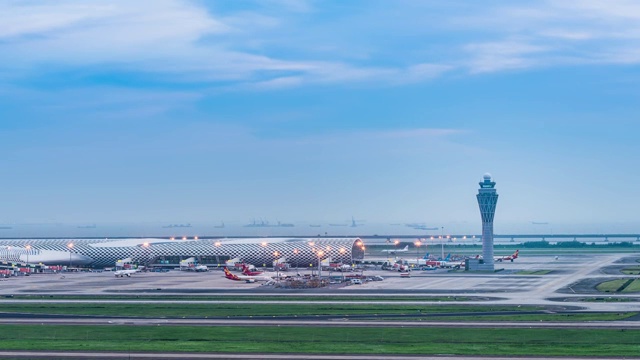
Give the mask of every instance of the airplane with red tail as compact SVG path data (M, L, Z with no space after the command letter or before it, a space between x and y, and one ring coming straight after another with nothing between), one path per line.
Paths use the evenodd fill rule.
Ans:
M246 264L242 264L242 274L244 275L251 276L255 276L263 274L263 271L252 271Z
M229 271L227 267L224 267L224 269L225 277L230 280L237 281L244 281L248 283L253 283L257 281L261 281L270 282L274 281L274 279L270 277L266 276L258 276L238 275L234 274Z
M513 262L514 260L518 258L519 252L519 250L516 250L512 255L508 255L508 256L494 258L494 261L498 262L509 261Z

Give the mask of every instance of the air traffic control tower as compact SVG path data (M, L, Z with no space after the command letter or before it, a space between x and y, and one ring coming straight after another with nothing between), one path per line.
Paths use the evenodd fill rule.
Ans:
M494 270L493 231L493 222L498 196L495 187L496 182L493 182L490 174L486 173L483 177L483 181L479 183L480 187L477 197L482 220L482 251L484 264L480 264L478 270L492 271Z

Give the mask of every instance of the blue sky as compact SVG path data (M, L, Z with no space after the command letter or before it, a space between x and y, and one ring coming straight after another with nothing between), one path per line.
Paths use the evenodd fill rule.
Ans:
M492 172L499 194L496 230L529 229L532 221L595 231L639 231L638 215L640 172L637 164L640 97L640 5L635 1L363 1L188 1L184 0L123 1L7 1L0 2L0 146L2 165L0 223L247 223L256 218L305 224L350 221L351 216L376 224L415 222L477 230L480 226L475 194L483 173Z

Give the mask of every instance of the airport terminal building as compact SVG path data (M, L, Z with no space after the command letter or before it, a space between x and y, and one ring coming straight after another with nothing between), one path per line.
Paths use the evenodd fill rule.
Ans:
M363 261L364 255L364 245L359 238L234 238L208 239L188 239L176 240L164 238L122 238L118 239L0 239L0 260L6 262L14 262L35 264L101 267L113 266L118 260L129 258L140 264L174 265L187 258L194 257L199 264L208 265L224 264L228 260L234 259L257 266L271 266L274 260L284 260L292 266L300 267L317 266L318 262L329 259L347 264Z

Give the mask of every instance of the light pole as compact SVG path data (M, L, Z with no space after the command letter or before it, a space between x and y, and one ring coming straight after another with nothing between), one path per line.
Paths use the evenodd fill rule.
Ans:
M397 246L400 242L400 241L396 239L395 241L394 239L394 250L397 250ZM397 252L394 251L394 259L397 260L398 256L397 257Z
M418 240L414 243L416 247L416 268L419 264L419 248L421 245L422 244L420 240Z
M442 244L441 253L441 257L443 261L445 259L444 254L444 241ZM450 237L450 235L447 235L446 238L447 238L447 242L449 241Z
M443 240L444 242L444 228L442 225L441 230L441 234L440 238L441 242L441 259L444 259Z
M27 270L29 275L31 271L31 268L29 264L29 254L31 247L30 245L26 245L27 254Z
M315 246L315 242L311 241L307 244L310 246L312 254L313 253L317 252L316 251L314 247ZM313 275L313 270L314 272L312 265L312 263L310 263L310 267L312 271L311 272L312 277Z
M144 251L145 263L145 267L148 267L150 262L151 262L149 251L148 248L149 250L150 243L148 242L144 242L142 245L145 250Z
M267 242L262 242L261 245L263 247L264 251L263 266L263 270L266 270L266 252Z
M29 254L31 247L30 245L26 245L27 255L26 253L27 257L27 266L29 263Z
M216 255L217 267L221 266L220 265L219 256L219 252L217 248L216 250ZM215 243L215 247L218 248L221 246L221 241L220 243L219 241Z
M339 250L339 251L341 255L341 264L342 262L342 258L343 258L346 251L346 249L342 247ZM342 277L342 282L344 282L344 270L342 267L340 270Z
M279 254L278 251L274 251L273 256L274 254L274 266L276 270L277 281L279 281L279 266L278 262L277 262Z
M297 248L296 248L293 250L294 256L296 259L296 273L298 273L298 252L299 252Z
M321 279L321 268L322 270L321 262L321 258L324 254L324 251L320 250L317 251L318 261L318 278Z
M71 261L72 257L72 253L71 251L74 245L72 244L74 243L69 243L67 246L69 250L69 267L68 271L70 271L72 260Z

